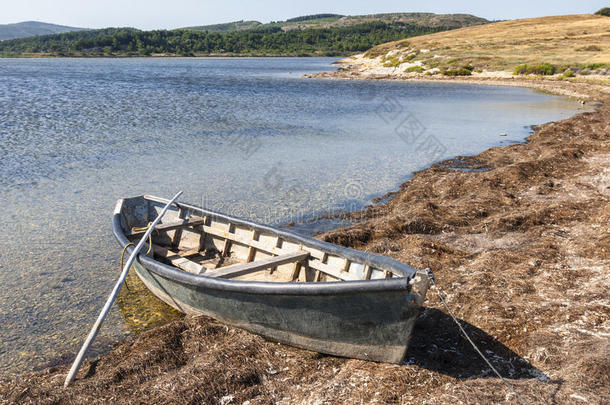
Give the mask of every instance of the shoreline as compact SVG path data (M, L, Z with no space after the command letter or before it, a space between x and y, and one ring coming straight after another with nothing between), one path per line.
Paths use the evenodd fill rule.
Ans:
M363 80L405 82L440 83L452 83L529 88L552 94L576 98L580 100L589 100L599 103L598 99L610 94L610 79L605 83L596 83L592 80L583 79L561 80L536 76L527 77L513 76L508 77L501 74L502 72L489 72L485 75L461 76L434 76L418 75L404 76L389 74L363 74L355 69L346 60L342 59L334 63L339 66L348 65L334 71L301 75L305 78L316 79L345 80Z
M381 203L356 213L360 223L320 235L323 240L391 256L416 267L431 267L451 306L478 342L500 357L492 360L528 400L568 403L581 396L594 403L609 395L607 364L603 363L609 347L595 336L604 336L609 321L602 288L609 274L610 254L607 248L610 192L610 105L607 92L593 84L540 80L460 78L436 79L419 80L528 87L592 101L596 110L540 126L521 144L492 147L476 155L445 160L417 172ZM274 401L313 403L348 399L387 402L431 400L442 403L457 398L463 401L511 402L501 382L486 375L485 367L467 346L430 291L406 359L408 366L400 367L321 355L280 345L204 318L178 320L119 343L114 351L86 363L70 393L59 388L68 366L54 367L0 383L0 395L18 401L57 397L72 402L119 395L121 381L136 384L130 392L123 392L127 400L192 398L213 402L232 394L237 402L249 400L253 404ZM201 378L196 369L210 375L203 379L205 393L198 390ZM188 381L180 387L168 381L176 377ZM170 391L154 389L164 381L172 386ZM142 369L144 363L159 368L157 372ZM195 341L203 341L205 345L192 352ZM568 293L571 306L559 305ZM596 269L591 281L586 279L589 268ZM197 354L203 364L182 354ZM553 332L557 327L568 330L568 335ZM583 303L577 292L592 297ZM505 360L513 358L514 365L506 368ZM380 80L397 80L389 78L365 78ZM594 318L593 324L582 320ZM214 376L224 376L219 383ZM431 354L431 345L438 348Z
M290 58L343 58L346 56L342 55L294 54L237 54L221 53L219 54L200 54L190 55L168 54L134 55L64 55L66 56L47 54L20 54L12 55L8 54L0 55L0 60L5 59L97 59L137 59L184 58L188 59L203 58Z

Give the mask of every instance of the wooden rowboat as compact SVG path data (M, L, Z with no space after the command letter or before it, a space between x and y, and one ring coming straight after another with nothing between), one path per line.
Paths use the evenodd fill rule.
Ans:
M418 271L393 259L346 248L182 203L178 203L171 207L153 233L151 253L141 253L133 266L139 277L152 293L171 306L185 313L206 315L226 323L264 336L272 340L322 353L381 362L399 363L403 360L414 324L429 285L429 270ZM148 223L154 219L168 200L149 195L118 200L113 219L114 234L122 247L141 238ZM131 253L132 246L127 246L127 252Z

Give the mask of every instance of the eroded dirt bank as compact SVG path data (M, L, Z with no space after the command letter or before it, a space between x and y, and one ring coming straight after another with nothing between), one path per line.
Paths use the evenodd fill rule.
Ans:
M582 85L577 90L604 102L596 111L539 127L526 144L492 148L477 156L444 161L418 173L398 190L390 201L354 215L361 219L358 225L320 236L325 240L394 257L416 267L432 267L440 287L448 293L447 300L474 339L529 403L609 403L610 397L610 301L609 297L610 255L610 103L603 89ZM0 382L0 403L243 403L427 403L518 403L502 383L495 377L464 340L432 289L418 322L404 365L399 366L330 357L268 342L258 336L202 318L178 320L117 345L116 349L98 360L84 364L75 385L68 389L61 387L69 365L55 367Z

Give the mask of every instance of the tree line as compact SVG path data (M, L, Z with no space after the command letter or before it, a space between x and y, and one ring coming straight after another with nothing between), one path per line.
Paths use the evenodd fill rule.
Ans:
M163 30L143 31L131 28L110 28L86 31L71 32L9 40L0 42L0 54L4 56L17 56L27 54L49 54L55 56L144 56L159 54L189 56L219 54L250 55L273 55L308 56L315 55L334 56L350 54L364 51L376 45L409 37L457 28L459 26L442 26L432 27L399 22L391 23L376 21L351 26L316 29L293 30L285 32L278 27L223 33L201 32L189 30Z

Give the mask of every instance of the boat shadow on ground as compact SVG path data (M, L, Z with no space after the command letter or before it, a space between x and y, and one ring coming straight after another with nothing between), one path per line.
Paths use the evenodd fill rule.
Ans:
M484 378L498 378L466 339L451 317L438 309L425 308L417 319L404 361L405 364L412 364L459 379ZM546 378L543 373L496 339L477 327L460 319L462 326L473 341L503 377L515 379L530 378Z

